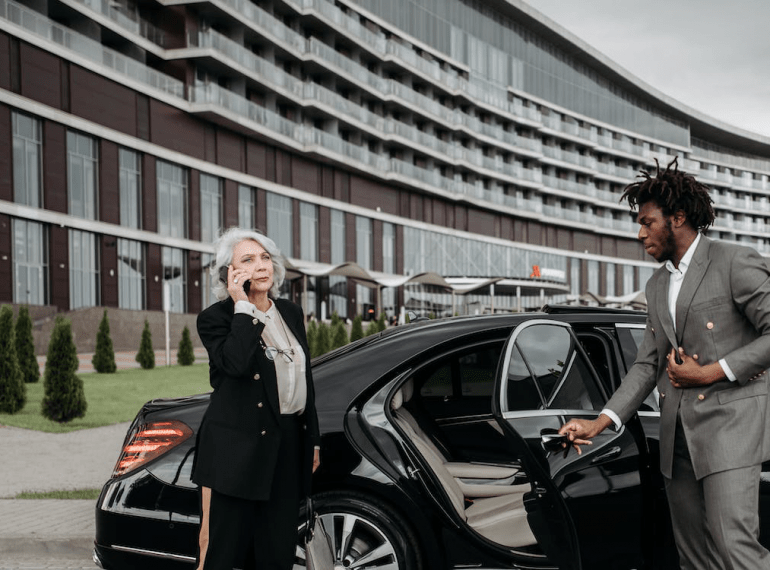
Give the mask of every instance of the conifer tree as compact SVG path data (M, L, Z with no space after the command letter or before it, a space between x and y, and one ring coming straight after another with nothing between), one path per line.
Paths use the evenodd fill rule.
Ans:
M364 333L362 325L362 317L357 314L353 321L350 336L350 343L360 339L364 337Z
M54 326L48 348L46 364L44 375L44 396L41 406L42 415L50 420L64 423L84 416L87 409L87 404L82 380L76 375L78 364L77 352L73 339L70 321L58 315Z
M348 338L348 334L344 324L339 318L336 323L332 327L332 343L331 348L332 350L347 345L349 341Z
M373 320L368 323L365 333L366 336L370 336L379 332L379 328L378 324L376 320Z
M195 358L194 351L189 329L186 325L182 331L182 336L177 355L177 360L179 365L186 366L194 364Z
M316 354L312 357L320 356L328 352L331 348L331 338L329 326L324 322L320 322L317 329L315 346Z
M331 316L331 326L333 327L335 326L343 320L341 319L336 311L334 311Z
M14 335L13 309L5 304L0 310L0 412L13 414L21 410L26 402L26 385L23 380L17 357Z
M318 326L315 319L311 319L308 323L306 331L307 341L310 354L312 358L318 355L316 348Z
M110 335L110 329L107 311L105 308L97 335L95 353L92 359L92 363L96 372L101 373L113 373L117 370L112 341Z
M141 338L139 350L135 358L143 369L152 369L155 365L155 355L153 350L151 333L148 321L145 319L144 327Z
M386 330L387 326L386 322L387 320L386 313L382 312L379 317L377 321L377 327L379 332Z
M35 353L34 341L32 333L32 322L28 307L22 306L19 311L15 327L15 339L17 359L20 367L23 379L25 383L35 383L39 381L40 375L40 370Z

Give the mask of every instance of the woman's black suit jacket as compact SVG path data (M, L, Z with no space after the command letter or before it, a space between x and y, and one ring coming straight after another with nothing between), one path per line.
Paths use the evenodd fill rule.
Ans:
M269 496L275 471L276 461L281 439L279 424L280 411L274 363L266 358L260 340L264 325L246 314L234 314L234 301L229 298L208 307L197 318L198 333L209 354L210 382L213 389L209 406L198 433L196 458L193 470L193 482L227 495L250 500L266 500ZM287 300L277 298L273 303L304 350L306 361L307 402L302 418L304 436L302 470L303 492L308 496L310 489L314 446L320 443L308 346L301 307Z

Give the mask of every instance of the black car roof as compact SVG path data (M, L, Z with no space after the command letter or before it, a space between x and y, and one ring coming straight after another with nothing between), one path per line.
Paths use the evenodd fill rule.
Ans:
M645 314L637 311L617 310L603 310L551 306L546 308L547 312L513 313L490 315L465 316L423 321L390 328L382 332L362 339L313 360L312 367L316 390L316 403L321 423L328 421L336 423L341 419L340 406L346 406L376 380L385 374L409 361L419 360L420 356L440 345L465 337L471 337L479 341L506 338L512 329L524 322L534 319L542 319L566 322L576 326L611 324L622 322L644 324Z

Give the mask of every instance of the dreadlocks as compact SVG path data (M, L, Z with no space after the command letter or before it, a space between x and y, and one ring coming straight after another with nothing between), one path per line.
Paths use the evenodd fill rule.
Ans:
M709 188L696 180L693 176L678 170L678 156L669 164L663 172L660 168L660 164L656 158L657 170L653 178L647 170L642 170L637 178L642 178L626 186L620 200L627 199L629 206L633 209L648 202L653 202L659 206L665 216L671 216L680 210L684 212L688 221L696 231L704 232L714 222L715 216L712 206L713 201L709 194Z

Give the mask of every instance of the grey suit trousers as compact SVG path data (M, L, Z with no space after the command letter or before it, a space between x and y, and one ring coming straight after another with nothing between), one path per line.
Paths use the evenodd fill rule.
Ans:
M675 537L682 570L765 570L770 567L770 553L759 542L759 521L758 508L761 465L716 472L697 480L694 473L686 439L678 417L675 436L672 479L665 479Z

